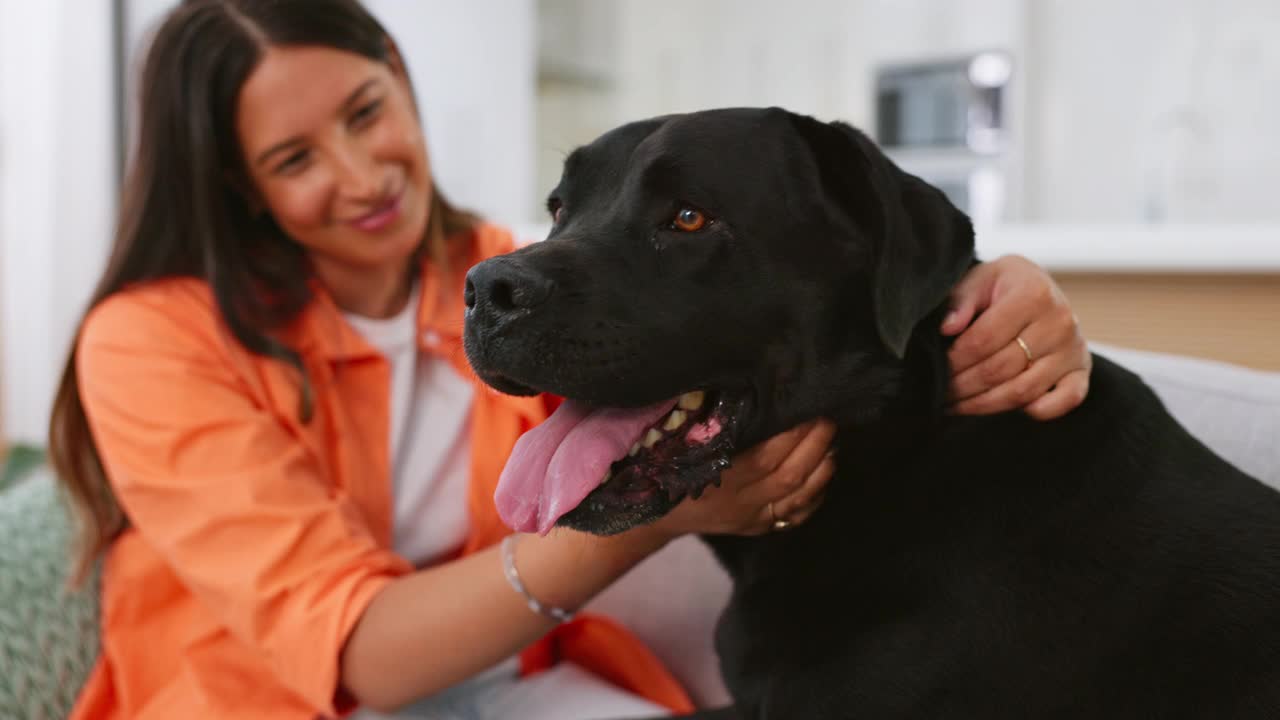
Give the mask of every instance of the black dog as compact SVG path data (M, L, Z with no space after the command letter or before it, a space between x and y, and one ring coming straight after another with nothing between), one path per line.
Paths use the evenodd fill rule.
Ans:
M545 530L553 523L609 534L652 520L715 480L731 454L810 417L827 416L838 422L839 471L820 510L801 528L756 538L706 537L734 580L734 592L717 628L717 651L736 707L705 718L1280 718L1280 495L1221 460L1179 426L1137 376L1097 356L1087 402L1063 419L1042 424L1019 413L960 418L943 413L948 372L939 325L949 289L974 262L971 224L936 189L898 169L859 131L774 109L732 109L659 118L622 126L570 155L549 204L556 223L546 241L476 266L468 276L466 348L475 370L495 388L520 395L544 390L572 399L512 461L498 502L516 527Z

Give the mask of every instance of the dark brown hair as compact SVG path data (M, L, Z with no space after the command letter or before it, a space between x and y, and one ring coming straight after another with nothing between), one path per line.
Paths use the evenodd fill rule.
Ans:
M356 0L187 0L169 14L153 36L141 74L138 141L125 178L111 256L87 310L131 284L184 275L207 281L224 324L247 350L292 365L302 376L301 418L311 418L311 393L299 355L269 333L295 318L311 299L308 264L304 252L266 214L254 212L243 189L250 187L234 125L238 92L269 46L327 46L405 68L387 32ZM51 459L77 511L80 534L73 579L82 579L97 557L128 524L112 494L80 400L74 343L54 401L49 438ZM450 206L437 189L433 193L427 231L417 257L426 252L442 263L451 253L445 239L466 237L477 218Z

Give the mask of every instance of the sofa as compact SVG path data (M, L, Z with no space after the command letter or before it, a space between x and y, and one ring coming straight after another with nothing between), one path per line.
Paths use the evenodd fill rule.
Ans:
M64 717L95 657L97 638L96 573L81 592L65 589L65 549L70 536L69 524L49 468L38 467L0 491L0 718L52 719ZM729 579L697 538L684 538L651 557L594 600L587 609L615 617L636 631L679 677L700 706L714 706L727 701L712 643L713 626L729 592ZM1094 350L1141 374L1183 424L1216 452L1265 482L1280 489L1280 373L1261 372L1209 361L1095 345Z

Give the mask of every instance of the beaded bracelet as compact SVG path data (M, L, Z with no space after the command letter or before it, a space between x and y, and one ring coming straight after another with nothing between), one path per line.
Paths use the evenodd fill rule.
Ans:
M524 585L515 564L515 546L517 536L513 534L508 536L503 540L501 550L504 572L507 580L513 589L525 598L528 606L531 611L562 623L570 620L575 616L573 612L554 606L545 605L531 594Z

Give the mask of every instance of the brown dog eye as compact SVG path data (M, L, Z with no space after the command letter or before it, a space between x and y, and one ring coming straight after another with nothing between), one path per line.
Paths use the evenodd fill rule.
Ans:
M695 209L686 207L678 211L673 222L673 227L681 231L688 232L695 232L701 229L706 225L707 219L705 214Z

